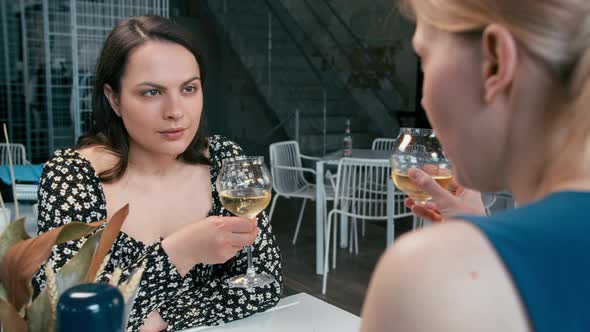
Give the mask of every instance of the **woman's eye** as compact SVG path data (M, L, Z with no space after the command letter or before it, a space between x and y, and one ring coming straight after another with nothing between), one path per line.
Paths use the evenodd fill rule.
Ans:
M159 94L159 90L155 89L152 89L144 91L143 95L146 96L151 97L155 96Z
M197 87L193 86L188 86L184 88L184 92L187 93L192 94L190 93L195 93L197 91Z

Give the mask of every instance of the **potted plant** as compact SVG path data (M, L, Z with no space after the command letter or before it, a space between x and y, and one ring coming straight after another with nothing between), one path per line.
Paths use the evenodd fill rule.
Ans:
M55 327L57 302L60 295L69 288L82 283L97 282L100 275L109 259L110 248L116 239L123 223L128 214L128 204L109 219L91 223L72 222L31 238L25 231L23 218L13 221L0 235L0 321L4 331L15 332L53 331ZM31 280L40 267L49 257L53 246L72 240L77 240L88 236L84 244L76 254L56 273L51 266L45 265L46 279L46 288L33 300ZM120 282L121 270L116 268L109 283L119 289L125 301L127 313L132 306L143 269L136 270L125 282Z

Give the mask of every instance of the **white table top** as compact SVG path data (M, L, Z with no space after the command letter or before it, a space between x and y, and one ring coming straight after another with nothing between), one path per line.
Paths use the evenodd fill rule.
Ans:
M385 160L389 160L392 153L390 151L386 151L366 149L353 149L351 158L376 159L381 160L381 159ZM337 162L338 160L343 158L341 150L337 152L331 153L323 157L321 161L328 162Z
M200 327L186 330L183 332L194 332L198 331L215 332L224 332L231 331L246 332L269 331L292 332L321 331L357 332L360 328L360 317L356 316L305 293L301 293L281 299L277 305L263 313L259 313L244 319L228 323L224 325L211 327Z

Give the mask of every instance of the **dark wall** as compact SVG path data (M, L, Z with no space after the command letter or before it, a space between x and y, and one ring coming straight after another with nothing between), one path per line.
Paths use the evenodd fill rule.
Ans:
M427 118L425 111L422 106L421 102L422 96L423 74L421 68L421 64L418 58L417 76L416 83L416 103L415 101L416 109L415 111L416 115L416 127L421 128L431 128L430 124Z
M273 142L287 139L283 128L270 132L279 122L274 114L258 91L256 85L225 37L223 31L209 12L205 1L173 0L171 4L170 17L193 33L201 44L201 48L205 59L206 76L204 86L204 111L208 121L210 134L222 134L242 145L247 154L268 155L268 145Z

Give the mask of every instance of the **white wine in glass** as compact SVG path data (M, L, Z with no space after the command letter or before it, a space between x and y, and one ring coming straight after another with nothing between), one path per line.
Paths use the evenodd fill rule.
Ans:
M432 199L432 197L429 193L424 191L417 186L409 177L407 173L403 173L398 169L393 169L392 172L392 179L397 188L413 199L418 203L423 203ZM443 188L448 190L452 182L452 174L446 175L431 175L432 178Z
M222 168L217 184L220 195L220 200L225 209L237 216L249 218L254 218L267 207L271 199L271 180L269 172L264 163L263 157L250 157L243 156L223 160ZM274 277L270 275L262 273L256 273L252 263L252 246L247 246L248 267L245 274L233 277L228 280L228 284L232 287L243 288L259 287L267 285L275 281Z
M250 218L254 218L267 207L271 199L271 191L269 190L252 188L253 189L248 189L226 190L220 193L220 198L223 206L235 215Z
M393 181L397 188L412 198L419 204L423 204L432 199L431 195L421 189L412 181L408 175L408 171L412 168L420 169L429 175L442 187L448 190L452 182L452 174L450 162L446 159L441 146L435 134L431 129L409 128L401 128L400 133L396 139L391 157L391 176Z

